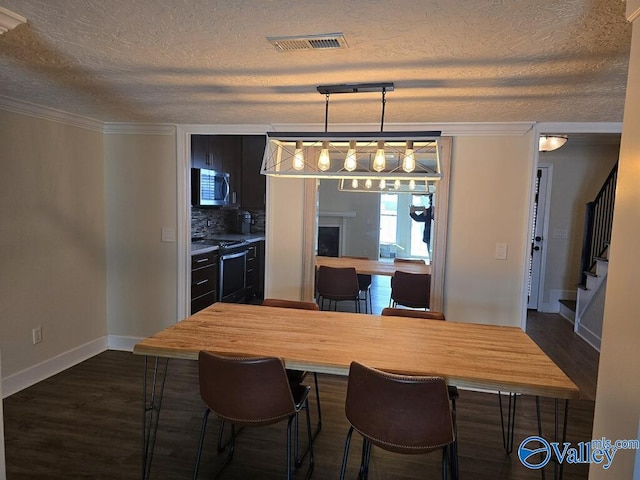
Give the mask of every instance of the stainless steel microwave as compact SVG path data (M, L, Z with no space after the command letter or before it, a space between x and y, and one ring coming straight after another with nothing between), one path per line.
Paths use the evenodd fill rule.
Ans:
M220 173L212 170L196 168L191 168L191 188L192 206L222 206L229 205L229 196L230 192L229 177L229 173Z

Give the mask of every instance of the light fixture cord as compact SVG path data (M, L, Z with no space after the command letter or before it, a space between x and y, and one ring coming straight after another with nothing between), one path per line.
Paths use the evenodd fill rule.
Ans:
M382 87L382 104L381 121L380 132L383 132L384 120L385 109L386 101L386 88Z
M327 132L328 128L328 118L329 102L329 98L330 94L326 92L325 116L325 133Z

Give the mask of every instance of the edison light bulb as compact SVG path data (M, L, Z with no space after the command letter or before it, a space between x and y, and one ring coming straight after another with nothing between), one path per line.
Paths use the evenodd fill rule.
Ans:
M415 180L413 179L412 178L409 182L409 188L410 190L414 190L415 188Z
M401 183L402 182L398 179L396 179L394 183L394 188L396 189L400 189Z
M304 169L304 156L302 146L302 141L296 141L296 144L294 153L293 164L293 168L298 171Z
M379 183L379 186L380 190L384 190L386 187L386 181L385 179L381 179Z
M354 140L350 140L349 144L349 148L346 155L344 163L344 169L350 172L356 169L357 165L356 154L356 143Z
M386 166L385 154L384 147L384 141L377 141L377 149L372 166L375 171L380 172L384 170Z
M324 141L322 144L322 149L318 161L318 168L322 171L327 171L330 167L330 159L328 147L328 142Z
M356 179L352 179L351 186L353 189L357 189L358 187L358 180Z
M368 190L369 189L372 187L372 183L371 179L367 178L365 182L365 186Z
M406 146L405 155L403 161L402 167L404 171L408 173L412 172L415 168L415 154L413 148L413 141L407 141Z

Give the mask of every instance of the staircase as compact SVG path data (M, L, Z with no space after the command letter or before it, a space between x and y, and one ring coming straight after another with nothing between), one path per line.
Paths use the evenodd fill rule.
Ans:
M597 350L600 350L608 265L609 246L612 225L618 164L616 163L595 199L586 205L580 279L578 286L576 301L560 300L560 314L574 324L574 331Z
M600 347L602 331L602 325L606 288L606 280L608 268L608 255L609 249L608 245L602 255L594 258L595 264L593 268L585 273L586 280L585 284L578 285L574 327L574 331L597 350L600 351Z

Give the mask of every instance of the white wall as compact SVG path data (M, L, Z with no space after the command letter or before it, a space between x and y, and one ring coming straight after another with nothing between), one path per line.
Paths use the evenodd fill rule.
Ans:
M265 252L265 297L298 300L302 299L301 285L303 277L303 228L305 185L305 181L301 179L282 178L267 176L267 199L266 214L267 218Z
M539 163L552 164L550 207L548 223L548 234L543 245L546 250L544 289L541 305L543 311L559 311L558 297L568 299L575 298L576 285L580 279L580 264L584 224L585 206L587 202L593 201L617 160L619 153L619 144L605 144L572 142L571 138L565 146L557 150L540 154ZM569 238L559 238L553 233L557 230L566 230ZM571 292L563 296L558 292Z
M105 228L103 137L101 133L89 129L27 115L0 110L0 163L2 167L0 182L0 343L3 356L2 373L4 395L10 395L26 375L37 381L47 376L34 371L44 363L91 343L105 338L107 331L106 319ZM42 326L42 343L32 345L32 328Z
M161 237L162 228L177 230L176 138L174 130L169 130L164 134L140 134L114 133L105 135L106 233L107 263L107 323L109 334L118 337L142 338L153 334L178 320L177 305L177 242L162 242Z
M356 217L348 217L345 235L345 251L341 254L349 256L364 256L374 259L378 259L378 247L380 208L380 196L372 193L363 193L343 192L338 190L338 180L328 179L322 179L319 183L319 211L332 212L356 212ZM335 220L341 222L341 217Z
M623 129L620 153L619 171L607 283L603 329L594 419L593 438L605 436L611 440L637 438L640 413L640 343L640 296L638 292L640 269L640 255L638 251L640 231L640 138L638 134L640 123L640 21L634 20L626 96ZM589 476L590 480L640 478L640 471L634 471L634 460L638 452L631 450L617 452L611 467L607 471L598 465L591 465ZM627 13L640 12L640 1L635 0L628 3Z
M514 136L458 137L453 139L447 249L445 272L444 311L448 319L462 322L520 326L524 308L522 304L530 199L533 165L533 132L525 135ZM507 260L495 260L496 243L506 243L508 247Z

